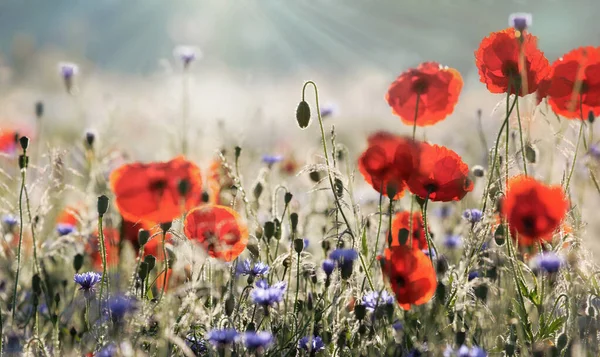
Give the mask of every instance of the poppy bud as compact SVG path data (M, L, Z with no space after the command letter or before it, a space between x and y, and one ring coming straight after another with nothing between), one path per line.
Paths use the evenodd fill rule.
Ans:
M285 259L284 258L282 265L283 263L284 268L288 269L290 267L291 263L291 256L288 255Z
M24 151L28 149L29 143L29 138L25 136L23 136L19 139L20 145L21 147Z
M294 212L290 215L291 227L292 231L295 232L296 232L298 223L298 214Z
M84 256L81 254L76 254L73 259L73 267L75 271L76 272L80 272L78 271L82 268L84 261Z
M228 298L226 299L225 304L225 315L227 316L231 316L235 308L235 300L233 294L230 294Z
M100 217L103 217L104 215L108 210L109 200L107 196L103 195L102 195L98 197L97 207L98 213Z
M38 119L42 117L44 113L44 105L42 101L37 101L35 104L35 112L36 116Z
M294 249L296 253L300 254L302 251L304 247L304 243L303 239L295 239L294 242Z
M149 269L148 268L148 263L145 262L141 262L138 271L138 275L140 279L140 280L144 281L148 274Z
M266 221L264 225L264 236L269 240L274 236L275 230L275 226L274 222L270 221Z
M284 202L286 205L290 203L293 197L293 194L289 192L286 192L284 196Z
M538 151L536 147L531 143L527 143L525 147L525 157L529 163L536 163L538 154L537 153Z
M18 159L19 167L22 170L27 168L28 166L28 156L24 155L19 155L19 161Z
M455 336L456 345L459 346L461 346L465 344L466 337L466 333L463 331L457 331L456 335Z
M41 286L41 279L39 275L38 274L34 274L32 277L32 289L35 295L40 295L42 291Z
M447 259L443 256L439 256L437 260L436 258L436 272L438 275L442 275L446 273L448 271L449 265Z
M74 339L77 334L77 330L73 327L71 327L71 330L70 328L69 333L72 339Z
M156 262L156 258L152 255L147 255L144 257L144 261L148 266L148 272L152 271L155 266Z
M58 307L58 306L60 302L60 294L58 293L56 293L54 297L55 306Z
M148 242L148 241L150 237L150 232L146 230L142 229L140 229L138 233L138 242L141 248L142 247Z
M505 236L504 227L501 223L496 229L494 233L494 239L496 243L498 246L502 246L505 242Z
M336 196L339 198L343 197L344 187L343 183L339 178L335 178L334 183L334 187Z
M237 146L235 148L235 157L237 160L240 156L242 150L241 147Z
M388 197L392 198L396 196L398 189L396 184L394 183L388 183L388 184L386 187L386 193Z
M474 292L475 296L481 300L481 301L485 302L487 298L488 290L489 290L487 285L486 284L482 284L474 288Z
M179 181L177 186L179 195L183 197L188 196L186 195L190 192L191 186L190 182L188 179L184 178Z
M321 179L320 174L318 171L311 171L309 174L310 179L314 182L318 183Z
M85 142L87 146L87 148L91 150L93 147L95 140L95 134L92 132L88 131L85 135Z
M171 267L175 264L176 260L176 255L172 247L168 246L167 245L166 249L168 261L168 266Z
M256 330L256 328L254 322L249 322L246 326L246 331L248 332L252 332Z
M568 337L565 332L562 332L558 337L556 341L556 346L560 352L561 351L564 350L567 345L568 341Z
M446 289L445 285L441 282L440 281L437 285L437 287L435 293L436 299L439 300L439 303L442 304L445 302L446 294Z
M506 343L504 347L504 350L507 356L514 356L515 354L515 345L512 343Z
M253 194L255 199L258 200L260 197L262 193L263 189L263 186L259 181L255 186L253 190Z
M595 120L594 112L593 111L589 111L588 114L588 121L591 123L589 124L593 124Z
M163 222L165 223L161 223L160 226L163 233L166 233L172 226L172 222Z
M309 126L311 117L311 114L310 107L306 101L302 100L298 105L296 112L296 119L298 124L301 129L305 129Z
M203 191L201 196L201 200L204 204L205 203L209 202L210 198L210 196L208 192L207 191Z
M480 165L476 165L472 167L472 172L475 177L483 177L485 174L485 169Z
M356 306L355 304L354 311L355 316L358 320L362 320L365 317L366 313L366 306L361 304L357 304Z
M274 218L275 230L275 235L274 235L276 240L280 240L281 238L282 233L281 228L281 222L276 218L275 220Z

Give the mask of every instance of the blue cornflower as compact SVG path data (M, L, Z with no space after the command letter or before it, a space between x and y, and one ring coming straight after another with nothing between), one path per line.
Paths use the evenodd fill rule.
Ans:
M249 260L245 260L240 264L238 264L237 269L237 273L240 275L250 276L254 277L266 275L270 269L268 265L261 262L257 262L253 263Z
M523 31L532 25L532 15L529 13L514 13L509 16L509 26L513 27L517 30L522 32Z
M466 345L462 345L458 350L457 352L457 356L460 357L469 357L469 349Z
M285 158L281 155L268 155L266 154L262 156L262 162L270 166L282 161Z
M468 274L468 281L471 281L475 279L476 278L480 277L480 273L477 271L470 271Z
M75 227L73 225L69 224L62 223L58 223L56 226L56 230L60 237L61 236L67 235L74 232L75 231Z
M59 72L61 75L65 80L69 80L79 72L79 69L77 65L73 63L69 62L60 62L58 65Z
M23 349L20 336L16 334L12 333L9 333L8 336L5 347L4 352L7 353L11 353L18 354L22 353Z
M589 147L588 155L592 156L595 159L600 160L600 145L593 145Z
M334 104L327 104L323 106L320 111L321 116L323 119L337 114L338 113L338 109L336 105Z
M246 332L243 339L246 347L250 350L255 350L260 348L265 349L273 343L273 337L271 333L266 331L259 332Z
M333 260L329 259L325 259L322 264L322 268L326 275L329 276L331 275L335 267L335 263Z
M209 331L207 338L211 344L212 344L216 347L220 347L228 345L234 343L239 338L239 333L234 329L217 329Z
M450 249L454 249L458 248L462 246L462 240L460 236L456 235L448 235L445 239L443 243L446 247Z
M305 238L303 240L303 246L304 244L303 248L305 251L306 247L307 249L310 243L309 239Z
M403 330L403 323L399 320L395 320L392 325L392 326L395 331L399 331Z
M380 295L379 291L372 291L368 293L363 296L363 304L367 310L372 311L378 306L380 307L387 304L394 304L395 298L385 290L383 290Z
M7 214L2 217L2 222L7 225L7 226L10 231L18 222L17 216L16 218L15 216L8 214Z
M317 352L325 349L325 346L321 337L317 336L305 336L300 339L298 343L298 347L299 349L303 349L310 352Z
M479 222L483 218L483 214L481 210L477 209L466 209L463 213L463 218L467 220L467 221L471 223L475 223Z
M276 283L272 286L269 286L266 280L261 280L256 283L256 287L252 291L250 294L253 302L264 307L271 306L282 301L287 285L285 282L280 282Z
M101 281L102 275L95 272L88 272L80 274L74 274L74 282L79 285L79 290L83 291L86 296L94 292L95 285Z
M423 249L421 250L428 258L430 253L429 250L429 249ZM435 259L437 256L436 257L436 252L433 250L431 251L432 257L430 257Z
M108 302L108 307L113 319L117 321L121 320L127 314L136 310L137 308L135 299L120 295L110 298Z
M436 215L443 219L449 217L452 211L452 206L448 205L444 205L434 211Z
M182 61L184 65L184 67L188 67L190 63L197 59L201 57L201 54L198 49L192 46L186 46L182 45L176 47L173 52L174 56Z
M100 350L93 356L98 357L112 357L117 356L118 350L116 345L114 344L109 344L104 347Z
M551 252L547 252L541 254L534 257L531 262L533 269L539 271L543 271L547 273L556 273L564 263L563 258L555 253Z
M192 333L193 334L188 334L185 339L185 342L187 346L191 349L194 354L198 356L204 354L209 351L206 345L206 341L199 336L196 335Z
M469 354L469 357L487 357L487 353L482 348L478 347L472 347L472 348Z
M358 253L353 249L347 249L339 248L334 250L334 251L330 253L329 258L337 262L338 267L341 269L341 275L344 280L350 277L352 273L353 263L358 257Z

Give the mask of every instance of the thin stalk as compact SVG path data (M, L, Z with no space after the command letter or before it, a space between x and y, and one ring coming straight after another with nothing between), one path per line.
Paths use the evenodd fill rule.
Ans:
M106 250L103 231L103 216L99 214L98 221L98 235L100 243L103 273L101 279L100 283L99 302L99 312L101 315L102 299L102 295L104 286L104 282L106 279L107 293L107 301L109 294L109 278L107 274L107 263Z
M412 138L414 142L416 135L416 126L417 121L419 104L420 98L420 94L417 94L415 108L415 112L413 124Z
M301 254L299 253L298 252L297 261L297 269L296 280L297 278L296 285L295 297L294 308L294 313L297 313L298 298L300 282L300 258Z
M161 301L164 294L167 283L167 273L169 268L168 263L168 259L165 242L166 236L166 230L163 230L162 239L162 247L164 263L164 272L162 288L161 289L161 293L158 302L160 302Z
M523 133L520 114L518 99L518 97L515 98L516 102L516 110L519 128L520 142L523 165L524 172L526 176L528 175L527 168L525 152L525 149L523 137Z
M565 186L565 192L568 192L569 187L571 179L572 176L575 169L576 160L578 155L578 152L583 133L584 122L582 120L578 136L578 139L575 148L574 156L570 170Z
M17 290L19 283L21 252L23 236L23 208L22 201L25 188L26 174L26 170L22 168L21 173L21 179L22 179L19 197L19 213L20 219L19 224L20 228L19 233L19 240L17 252L17 266L15 282L13 293L12 308L12 323L15 324L15 318L17 303Z
M433 265L433 258L432 249L433 247L433 253L434 251L437 258L437 250L433 244L433 242L429 232L427 218L427 208L429 200L429 197L430 193L428 193L427 197L425 200L422 211L424 227L425 236L428 244L429 257Z

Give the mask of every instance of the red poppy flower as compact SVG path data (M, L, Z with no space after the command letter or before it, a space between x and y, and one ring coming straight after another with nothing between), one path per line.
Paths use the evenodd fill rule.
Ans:
M421 212L413 212L412 217L412 246L419 249L426 249L428 246L424 229L424 224ZM392 223L392 242L391 246L396 246L401 245L398 239L400 230L403 229L410 231L411 227L410 218L410 212L406 211L401 211L396 214ZM409 239L405 245L410 245L410 239L411 235L409 233Z
M567 212L569 204L561 186L548 186L530 177L521 175L509 179L507 193L502 205L501 213L508 222L512 235L518 239L520 244L527 246L542 240L551 241L553 232L559 227Z
M358 161L358 167L365 180L377 191L386 196L389 190L397 192L394 198L398 199L404 194L405 182L415 166L415 159L418 155L419 144L411 139L384 132L378 132L368 137L368 148L360 157Z
M510 94L516 94L519 87L518 95L522 96L533 93L537 90L540 81L547 77L549 70L549 63L544 54L537 46L537 38L527 32L520 32L511 27L498 32L492 32L489 37L484 38L475 52L476 64L478 68L481 82L485 84L491 93L507 93L510 85Z
M567 118L573 119L577 118L586 120L589 112L593 112L595 117L600 115L600 47L582 47L574 50L566 54L552 64L547 87L543 91L539 91L538 97L549 96L548 101L554 112Z
M434 61L420 64L416 69L410 69L403 73L391 84L386 95L386 99L394 114L400 117L403 123L408 125L427 126L432 125L444 119L453 112L463 85L463 81L459 72L454 69L442 66Z
M65 224L73 226L77 226L80 220L81 214L80 212L83 208L81 204L79 205L66 207L58 216L56 222L58 224Z
M168 162L160 162L145 164L139 163L127 164L113 171L110 176L111 187L116 197L116 205L124 219L134 222L143 221L160 223L169 222L178 217L184 212L196 206L201 202L202 190L202 182L200 170L195 164L186 160L182 157L178 157Z
M437 287L436 274L430 259L420 250L415 247L401 246L396 246L385 249L383 259L381 259L383 273L389 282L395 294L398 304L405 310L409 310L411 305L421 305L427 303L433 296Z
M206 249L210 256L226 261L232 261L244 251L248 242L248 231L246 226L242 222L238 213L227 207L215 205L206 205L194 209L187 214L184 223L184 232L187 237L198 242Z
M116 228L103 227L104 242L106 251L107 267L113 267L118 265L119 253L119 232ZM99 242L99 235L97 229L89 240L88 244L87 251L92 260L93 265L95 270L102 270L102 251Z
M422 143L420 147L420 152L419 165L410 176L407 184L410 191L417 196L435 201L442 201L444 202L461 200L467 193L473 190L473 182L469 177L469 168L462 160L460 156L453 151L445 147L426 143Z
M20 136L18 132L14 130L0 131L0 152L8 154L14 154L19 147L19 140Z

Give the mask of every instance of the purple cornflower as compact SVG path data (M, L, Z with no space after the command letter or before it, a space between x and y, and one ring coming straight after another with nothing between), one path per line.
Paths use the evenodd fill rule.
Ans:
M323 106L320 111L321 116L323 119L328 117L336 115L338 113L338 109L336 105L334 104L327 104Z
M8 228L10 230L18 223L18 219L14 216L9 214L7 214L2 217L2 221Z
M338 266L341 270L342 274L341 274L343 279L346 279L350 277L352 273L353 263L358 257L358 253L353 249L347 249L339 248L331 252L329 256L330 259L336 261Z
M476 346L469 349L466 345L462 345L458 350L454 350L449 344L444 351L443 354L444 357L487 357L487 353L481 348Z
M460 236L456 235L448 235L445 239L443 243L446 247L450 249L454 249L458 248L462 246L462 240Z
M430 252L429 253L429 249L424 249L420 250L428 257L433 258L435 259L437 256L436 257L436 252L433 250L431 251L432 257L429 256Z
M246 332L244 335L243 340L246 347L250 350L262 349L266 349L270 345L273 343L273 337L271 333L267 331L262 331L260 332Z
M317 336L305 336L300 339L298 343L298 348L301 349L311 352L318 352L325 349L325 346L321 337Z
M448 205L443 205L438 209L434 211L436 215L443 219L449 217L452 212L452 206Z
M462 345L459 349L457 353L457 356L460 357L469 357L469 349L466 345Z
M70 81L73 77L79 73L79 68L75 63L67 62L60 62L58 65L59 73L64 79L66 81Z
M212 345L216 347L222 347L233 343L237 341L239 334L235 329L217 329L209 331L207 338Z
M287 285L285 282L280 282L276 283L272 286L269 286L266 280L259 280L256 284L256 286L250 294L253 302L259 305L266 307L271 306L282 301Z
M207 348L205 340L198 336L194 334L188 334L185 339L185 342L187 346L191 349L194 354L198 356L208 352L208 348Z
M483 214L481 210L477 209L466 209L463 213L463 218L467 220L467 221L471 223L475 223L479 222L483 218Z
M363 303L367 310L372 311L378 306L380 307L387 304L394 304L395 298L385 290L381 291L381 295L379 291L372 291L364 295L362 299Z
M523 31L528 28L532 26L532 15L529 13L514 13L509 16L509 26L513 27L517 30L522 32Z
M533 270L539 271L543 271L547 273L554 273L558 272L561 267L564 263L564 259L560 256L553 252L548 252L537 255L533 258L531 262Z
M476 278L480 277L480 275L478 271L472 271L468 273L468 281L471 281L475 279Z
M269 166L271 166L282 161L285 158L281 155L267 155L267 154L262 156L262 162L268 165Z
M598 160L600 160L600 145L593 145L589 147L588 155L589 155L595 159Z
M117 356L118 350L116 345L114 344L109 344L104 347L100 350L93 356L98 357L112 357Z
M95 289L95 285L101 281L101 275L95 272L88 272L80 274L74 274L74 282L79 285L79 290L83 291L84 295L88 297L93 293Z
M270 270L269 266L261 262L257 262L253 263L249 260L245 260L240 264L238 265L236 270L238 275L253 276L251 277L263 276L267 274Z
M487 353L482 348L478 347L472 347L469 354L469 357L487 357Z
M118 295L109 299L108 303L108 307L112 316L113 320L119 321L122 320L125 315L131 312L134 312L137 308L135 299L127 297L122 295Z
M60 236L64 236L72 233L75 231L75 227L73 225L64 223L58 223L56 226L56 230L59 235Z
M331 275L335 267L335 263L333 260L329 259L325 259L322 264L322 268L326 275L329 276Z
M194 60L199 59L201 55L200 51L196 48L192 46L177 46L173 52L174 56L182 61L184 68L187 68Z
M307 247L308 249L308 247L310 243L309 239L305 238L303 239L304 251Z

